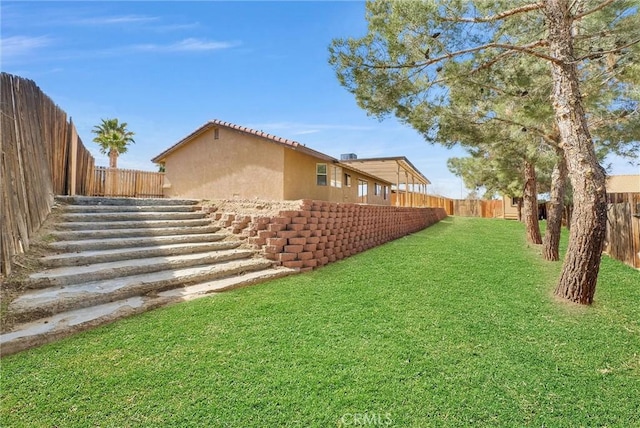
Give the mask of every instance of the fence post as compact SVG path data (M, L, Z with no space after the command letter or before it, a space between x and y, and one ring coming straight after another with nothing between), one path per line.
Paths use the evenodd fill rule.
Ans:
M78 158L78 135L74 125L70 117L69 124L69 142L68 140L70 154L69 159L69 182L68 191L69 195L73 196L77 194L76 187L77 180Z

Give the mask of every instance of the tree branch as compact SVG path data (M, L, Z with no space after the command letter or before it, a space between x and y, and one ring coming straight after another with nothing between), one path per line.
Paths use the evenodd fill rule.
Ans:
M621 121L627 121L631 119L635 119L635 117L639 111L637 108L632 111L625 111L625 114L621 115L621 114L609 116L610 117L602 117L596 120L595 118L592 120L588 121L588 126L592 129L596 129L613 124L619 123Z
M512 9L501 13L496 15L484 17L470 18L461 18L463 17L453 18L441 17L442 21L457 22L465 22L476 23L493 22L507 18L517 14L529 12L529 11L542 9L545 5L541 2L529 4Z
M554 139L553 135L547 133L539 128L524 124L508 119L498 117L494 117L490 119L495 121L503 122L508 124L526 128L534 131L546 141L550 146L555 147L558 145L558 141Z
M485 45L488 48L494 48L518 51L558 64L563 63L558 59L550 56L533 50L526 46L508 45L499 44L495 43L492 43ZM541 46L547 43L546 41L540 41L540 46Z
M504 58L508 57L515 54L515 52L513 51L508 51L500 54L488 61L475 68L470 71L470 74L474 74L482 70L490 68L498 62Z
M505 57L513 55L513 50L509 51L503 52L487 62L472 70L471 70L470 74L472 74L485 69L492 67L496 63ZM539 40L528 45L523 46L522 48L531 49L542 46L548 46L548 40Z
M379 69L395 69L421 67L425 67L447 59L451 59L463 55L489 49L504 49L510 51L516 51L525 53L560 65L563 62L555 58L550 56L536 51L530 48L544 45L548 42L544 40L540 40L529 45L521 46L497 43L490 43L473 48L466 49L450 53L447 53L420 63L406 64L383 65L363 64L365 67Z
M607 51L601 51L594 53L575 59L573 63L582 61L588 59L593 59L598 58L606 54L619 52L621 50L634 45L640 43L640 37L626 44Z
M577 15L572 19L575 21L581 20L583 18L604 8L610 4L614 3L617 0L605 0L604 2L586 12Z

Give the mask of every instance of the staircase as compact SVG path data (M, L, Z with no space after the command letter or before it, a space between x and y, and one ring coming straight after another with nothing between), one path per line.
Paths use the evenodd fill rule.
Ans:
M10 303L8 310L15 324L11 331L0 335L0 353L6 355L124 317L171 303L195 298L241 286L260 282L290 274L294 270L272 267L271 261L256 256L252 250L240 248L241 242L230 233L212 224L206 213L197 210L194 200L70 197L57 197L52 219L56 219L48 238L52 240L47 246L55 253L39 259L42 271L30 274L25 283L28 290Z

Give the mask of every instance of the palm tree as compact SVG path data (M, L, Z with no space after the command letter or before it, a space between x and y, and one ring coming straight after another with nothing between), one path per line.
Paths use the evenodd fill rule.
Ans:
M135 142L133 138L134 133L127 130L127 123L118 124L118 118L113 119L102 119L102 124L93 127L95 128L90 132L97 134L93 141L100 145L100 152L103 154L108 154L109 158L110 168L117 168L117 157L127 151L127 145Z

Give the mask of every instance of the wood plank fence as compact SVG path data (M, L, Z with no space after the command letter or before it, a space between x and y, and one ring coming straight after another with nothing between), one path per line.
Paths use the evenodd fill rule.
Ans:
M612 257L617 259L635 268L640 268L640 193L611 193L607 195L608 202L607 215L607 229L605 246L604 250Z
M395 206L444 208L448 216L451 215L468 217L503 218L503 204L502 200L490 200L452 199L435 195L413 194L411 191L406 193L392 194L391 205Z
M96 167L94 170L94 176L90 193L91 196L133 197L138 197L149 198L154 197L163 198L164 173L124 169L117 169L102 167Z
M0 77L0 213L2 217L0 224L0 276L11 273L11 261L13 256L28 250L31 236L39 229L53 206L54 195L68 193L84 187L86 179L94 167L93 158L79 139L72 122L67 120L66 113L55 104L33 81L1 72Z
M451 199L429 195L423 193L407 191L402 191L398 192L394 191L391 194L391 205L401 207L439 207L447 209L450 204L447 202L452 200ZM452 215L453 210L452 213L447 212L448 215ZM451 204L451 211L453 208Z
M100 168L96 169L94 158L82 143L72 122L67 116L33 81L2 72L0 76L0 277L10 274L13 257L28 250L32 236L40 227L52 209L55 195L81 195L162 197L163 174L148 172L136 172L128 170L116 170L111 175L113 179L105 181L100 178Z
M502 200L487 200L467 199L463 200L457 199L454 202L454 215L458 216L469 217L496 218L503 218L503 204Z
M426 200L426 207L444 208L447 215L454 215L454 200L449 198L431 195L427 195Z

